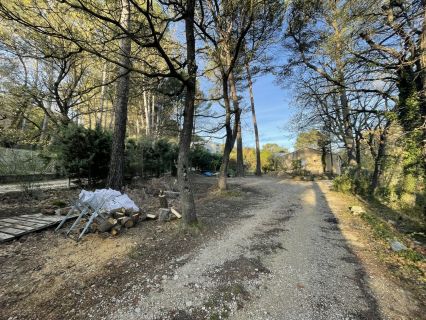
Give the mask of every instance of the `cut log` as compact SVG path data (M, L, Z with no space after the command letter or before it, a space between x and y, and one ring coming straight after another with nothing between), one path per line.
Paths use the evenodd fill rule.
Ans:
M121 217L117 219L118 223L118 224L123 225L124 225L125 221L127 221L128 217Z
M131 217L135 212L131 209L126 209L125 215L129 217Z
M135 223L133 224L137 224L139 221L141 215L138 213L136 213L132 215L131 218L131 220Z
M112 218L109 218L105 220L101 220L99 224L98 225L98 231L101 232L107 232L111 230L116 224L117 226L118 221L116 219Z
M157 219L157 215L153 214L148 214L145 216L149 219Z
M171 210L171 211L178 219L182 218L182 216L176 209L172 207Z
M113 213L113 217L116 219L119 219L125 217L125 213L124 213L120 211L117 211Z
M179 192L171 191L164 191L163 193L167 198L174 199L178 198L180 195L180 193Z
M120 225L125 227L126 228L130 228L134 226L134 222L131 218L127 217L124 217L120 219Z
M159 221L165 222L166 221L170 221L170 209L166 208L160 208L159 211L159 215L158 217Z
M129 220L125 222L124 227L126 228L130 228L134 227L135 223L130 217Z
M144 212L140 212L139 215L139 220L137 221L145 221L147 218L147 214Z
M99 224L97 222L93 222L90 226L91 233L92 232L97 232L99 229Z
M110 232L112 236L118 236L116 235L120 234L121 230L121 226L119 225L114 226L111 230L111 232Z
M168 208L168 202L166 197L165 196L165 195L160 194L158 197L160 205L160 208Z

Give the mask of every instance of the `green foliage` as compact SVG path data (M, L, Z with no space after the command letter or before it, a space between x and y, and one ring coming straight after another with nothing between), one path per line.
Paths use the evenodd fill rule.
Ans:
M263 172L275 171L278 170L281 165L280 161L281 159L279 155L280 154L288 152L286 148L281 146L277 144L269 144L271 143L263 145L263 146L260 153L261 161L261 167Z
M367 213L363 213L361 217L364 220L370 224L374 232L374 235L378 238L385 240L390 239L395 237L395 233L387 223L386 223L376 215L374 214Z
M109 133L101 131L100 129L92 130L73 124L69 124L68 126L61 129L53 143L51 149L57 156L59 167L70 177L81 179L86 177L91 185L101 179L106 178L108 172L111 148L111 137Z
M297 139L296 137L295 148L296 150L306 148L310 148L317 149L322 145L322 141L325 140L325 135L315 129L306 132L302 132L298 134Z
M148 138L143 138L138 141L131 139L128 140L126 144L126 152L125 156L126 160L125 167L125 174L127 177L140 176L146 177L153 176L159 177L162 173L171 172L174 176L176 172L176 166L178 154L178 149L177 145L166 140L161 139L156 141Z
M211 171L217 171L221 163L221 155L211 153L202 146L198 145L191 150L190 157L191 165L197 169L204 171L210 170Z
M351 193L353 189L353 182L351 177L347 174L343 174L341 175L336 177L333 181L333 190L340 192L347 193Z

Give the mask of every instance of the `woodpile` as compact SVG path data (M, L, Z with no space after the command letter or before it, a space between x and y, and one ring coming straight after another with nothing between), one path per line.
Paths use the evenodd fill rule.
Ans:
M108 214L103 213L105 219L100 216L96 217L94 221L91 226L91 232L110 232L114 236L120 234L123 229L128 229L133 227L140 221L146 219L146 215L144 215L139 212L134 212L123 208L116 211L112 212Z
M135 208L128 209L124 208L116 209L110 212L103 211L96 213L91 207L87 214L82 213L82 208L73 210L76 215L83 214L80 224L77 228L81 234L89 232L104 233L108 232L113 236L117 236L125 230L136 226L140 221L149 219L161 222L166 222L183 217L179 211L180 205L179 201L180 193L175 191L165 191L161 189L154 195L149 196L143 188L143 199L148 202L149 214L141 211L135 212ZM66 216L72 210L72 206L54 210L53 214ZM97 214L96 218L90 223L92 214ZM154 204L157 199L158 203ZM157 207L159 211L155 211ZM52 214L47 212L44 214Z

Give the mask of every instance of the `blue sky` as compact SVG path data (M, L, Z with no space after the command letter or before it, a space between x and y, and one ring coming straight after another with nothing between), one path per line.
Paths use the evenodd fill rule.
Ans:
M270 143L276 143L289 149L293 148L294 140L293 134L289 133L285 128L287 123L290 119L293 111L290 107L292 99L291 91L282 88L276 84L274 76L270 75L263 75L255 80L253 91L255 100L256 112L261 144ZM243 126L243 141L245 146L254 146L254 133L252 127L251 113L249 112L244 115ZM250 103L247 97L247 105Z
M274 75L264 75L254 78L254 94L256 113L261 145L268 143L275 143L285 147L291 150L294 144L294 135L285 129L286 125L290 119L293 111L291 107L292 95L291 91L283 89L276 83ZM239 96L245 96L242 105L246 110L242 117L243 139L243 145L246 147L255 147L254 132L250 108L250 102L247 89L245 92L238 92ZM201 79L202 87L207 93L210 85L206 79ZM213 139L219 143L224 143L224 139ZM223 109L219 107L216 109L219 113L223 113ZM221 136L225 132L221 132L216 135Z

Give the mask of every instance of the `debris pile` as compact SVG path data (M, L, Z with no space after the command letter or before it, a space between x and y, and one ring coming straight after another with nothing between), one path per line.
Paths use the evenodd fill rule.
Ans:
M110 189L100 189L93 192L82 190L74 206L55 211L57 215L66 215L61 223L57 228L59 229L71 214L77 213L78 217L66 233L68 235L73 230L79 232L78 241L85 233L92 232L108 232L114 236L120 234L122 230L134 227L140 221L148 219L157 219L163 222L181 218L181 213L172 205L177 205L179 192L160 190L158 198L160 208L158 212L150 213L146 214L131 200L127 194L122 194L118 191Z

